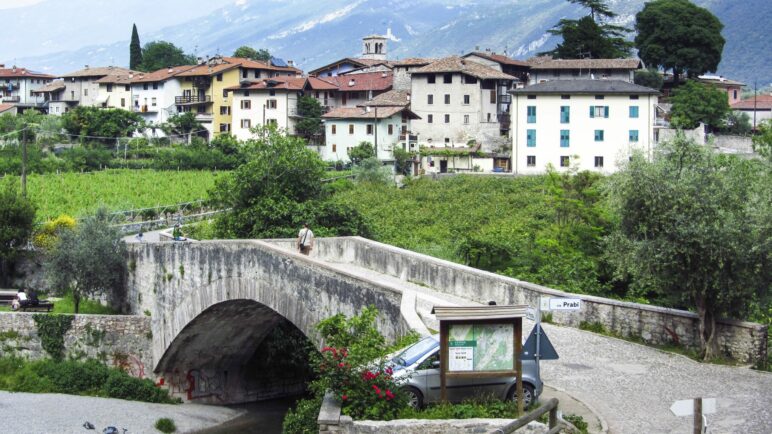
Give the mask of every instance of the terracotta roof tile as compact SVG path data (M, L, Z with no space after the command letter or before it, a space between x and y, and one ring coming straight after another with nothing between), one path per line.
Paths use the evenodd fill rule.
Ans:
M307 79L307 85L310 89L315 90L338 90L338 85L317 77L309 76Z
M406 58L399 60L393 61L391 62L393 66L418 66L427 65L437 60L438 59L432 58Z
M393 83L393 72L373 72L371 73L361 73L329 77L325 77L324 80L337 86L339 91L387 90L391 88Z
M34 78L51 79L55 78L54 76L47 74L31 71L25 68L19 68L13 67L11 68L0 68L0 78Z
M484 52L475 51L468 54L463 57L467 57L471 55L475 55L482 58L486 59L502 64L510 65L515 66L524 66L529 68L530 64L524 61L516 60L500 54Z
M553 59L542 57L533 58L528 60L533 70L556 69L638 69L642 66L640 59L629 58L625 59Z
M184 72L196 67L196 65L183 65L181 66L177 66L170 68L165 68L155 71L147 73L143 73L141 72L133 75L132 83L159 82L165 81Z
M737 110L743 109L744 110L753 110L755 106L756 110L768 110L772 109L772 95L757 95L755 99L751 97L735 103L731 105L731 108Z
M346 57L339 60L320 67L308 72L309 75L315 75L319 72L339 64L348 62L352 64L357 67L374 66L372 65L383 64L389 65L393 62L386 60L371 59L348 57Z
M296 90L298 91L303 89L307 78L301 77L274 77L276 78L264 79L260 81L252 82L248 85L236 86L225 88L229 91L248 90L284 89L282 90Z
M2 113L9 110L14 108L15 106L14 104L8 103L0 103L0 113Z
M109 75L120 74L128 74L134 71L125 68L113 66L109 66L107 67L89 67L62 75L63 78L82 77L100 77Z
M55 80L50 83L46 85L33 90L34 93L40 93L55 92L66 88L63 80Z
M339 118L337 119L375 119L375 109L370 109L369 112L366 108L358 107L340 107L332 110L321 117L329 119ZM404 107L384 107L377 110L378 119L383 119L388 118L404 110Z
M490 79L517 80L517 78L481 64L473 61L467 60L457 56L452 56L440 59L426 66L413 71L413 74L432 73L439 73L458 72L475 77L479 79Z
M374 107L376 106L381 107L403 107L408 106L410 102L409 98L410 92L403 90L391 90L374 97L372 100L364 105Z
M612 80L572 79L574 80L553 80L527 86L523 88L512 90L509 93L516 94L624 94L628 95L659 94L657 90L624 81Z

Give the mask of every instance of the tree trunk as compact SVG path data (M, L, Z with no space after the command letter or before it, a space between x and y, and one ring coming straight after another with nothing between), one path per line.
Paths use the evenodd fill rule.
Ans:
M719 353L716 336L716 324L715 315L712 306L710 306L703 296L698 296L696 300L697 307L699 318L699 328L701 351L702 358L706 361L719 357Z
M78 290L73 289L72 293L73 295L74 311L75 315L79 313L79 309L80 299L81 299L80 294Z

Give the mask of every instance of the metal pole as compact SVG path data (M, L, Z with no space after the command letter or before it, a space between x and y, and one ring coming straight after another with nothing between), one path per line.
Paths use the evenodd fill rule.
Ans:
M377 114L378 106L375 106L375 113L374 111L375 118L374 125L375 133L374 131L375 149L375 153L376 159L378 156L378 116Z
M26 141L27 133L27 126L22 130L22 166L21 181L22 195L25 199L27 196L27 177L26 173L27 159L27 139Z
M541 300L539 299L537 304L536 325L536 352L535 357L537 378L541 379L540 374L540 347L541 325Z
M757 118L756 119L757 113L757 81L755 81L754 84L754 112L753 117L754 115L753 126L753 130L755 131L757 126L756 122Z

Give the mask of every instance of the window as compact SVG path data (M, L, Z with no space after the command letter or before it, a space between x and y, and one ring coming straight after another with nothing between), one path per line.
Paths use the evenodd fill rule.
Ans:
M223 98L227 98L228 96L228 91L227 89L223 89L222 95L223 93Z
M637 106L630 106L629 109L629 117L632 118L638 118L639 116L639 107Z
M260 72L261 71L257 70L252 71L254 72L254 78L260 78Z
M274 90L269 90L269 96L274 96L276 95L276 91Z
M158 88L158 83L156 82L154 82L152 87L153 87L154 90L157 90Z
M467 75L465 76L464 77L464 83L467 84L476 84L477 82L477 78L472 76Z
M111 84L107 84L106 87L106 91L108 92L112 92L113 90L113 85Z
M247 90L246 92L245 90L243 94L245 97L249 97L250 96L250 92Z
M570 123L570 106L561 106L560 111L560 123L566 124L565 123Z
M220 109L220 115L228 115L230 112L230 108L227 106L221 106Z
M369 135L373 135L373 125L371 124L367 124L366 127L366 134Z
M390 124L388 126L388 133L389 135L393 135L394 133L394 125Z
M444 97L444 103L446 104L450 104L450 94L445 94Z
M536 99L536 95L527 95L527 99L532 100Z
M247 129L251 128L251 120L249 119L242 119L241 122L241 128L243 128Z
M608 118L609 116L609 107L607 106L590 106L590 117L593 118Z
M594 167L597 168L603 168L604 166L604 157L602 156L595 156L594 159Z
M468 115L464 115L464 124L469 124L469 115L467 114Z
M560 156L560 167L569 167L570 165L570 157L568 156Z
M569 130L560 130L560 147L564 148L569 147L570 138L570 134Z
M427 103L428 105L432 105L433 103L433 96L432 94L428 94L427 97Z
M84 90L84 96L88 96L88 90L86 87Z
M444 143L446 144L450 144L450 138L446 138L448 137L444 138Z
M600 142L604 141L604 130L595 130L594 135L594 139L596 142Z
M569 100L570 99L570 95L561 95L561 99L565 100Z
M495 104L497 100L496 94L496 90L490 90L490 102L491 104Z
M152 101L151 104L153 107L157 106L157 99L156 97L152 97Z
M250 110L251 108L251 100L241 100L240 103L240 108L243 110Z
M274 125L274 126L278 125L278 121L275 119L267 119L266 122L267 125Z
M270 99L266 101L266 108L269 109L276 109L277 107L277 100L275 99Z
M121 107L125 107L125 98L121 98Z
M354 126L353 124L349 124L349 134L352 135L354 134Z
M528 106L527 109L527 122L530 123L535 123L536 121L536 106Z
M130 85L126 85L125 87L125 91L128 92L132 89L131 88Z
M445 73L443 77L443 83L448 84L452 83L453 74L451 73Z
M243 71L242 69L242 78L246 79L247 77L248 79L248 70L244 69Z
M223 133L224 132L228 132L230 129L230 125L226 123L221 123L219 126L219 132Z
M216 75L216 79L218 82L222 82L223 80L223 74L221 73Z
M149 89L149 85L146 83L144 83L143 86L143 90L147 90Z
M629 133L629 141L634 143L639 141L639 134L638 130L630 130Z
M527 166L530 167L535 167L536 163L536 156L530 155L531 156L527 156Z
M465 105L469 105L470 103L470 95L464 95L463 98L463 104Z
M737 97L737 90L733 90L733 99L737 99L738 95Z
M445 114L444 116L444 120L446 124L450 123L450 116L449 114Z
M337 151L337 146L336 144L332 144L332 151L333 153Z
M595 95L595 99L598 100L603 100L605 98L604 95Z
M527 147L535 147L536 145L536 130L534 129L528 129L527 132Z
M427 76L427 80L429 84L434 84L436 81L435 75L434 74L430 74Z
M639 98L639 96L637 95L630 95L629 98L631 100L638 100Z
M332 125L331 126L331 134L336 134L336 125L334 124Z
M427 115L427 123L433 123L433 116L434 115L431 114Z

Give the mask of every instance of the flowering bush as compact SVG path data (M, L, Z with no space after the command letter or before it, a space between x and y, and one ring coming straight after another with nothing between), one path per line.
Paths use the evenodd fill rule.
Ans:
M328 390L332 391L341 402L343 413L357 419L388 420L395 418L400 410L406 406L406 397L401 393L399 386L393 378L391 368L380 366L352 366L349 359L349 351L345 348L326 347L322 349L318 370L320 379L325 385Z

